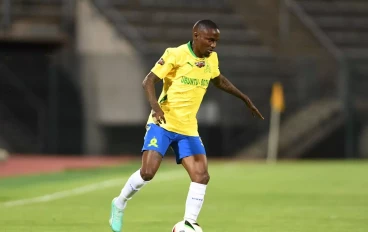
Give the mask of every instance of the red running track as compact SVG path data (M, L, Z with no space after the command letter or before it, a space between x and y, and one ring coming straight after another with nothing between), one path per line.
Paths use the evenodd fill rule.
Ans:
M114 166L123 164L133 160L137 158L132 156L126 156L126 155L117 157L99 156L87 156L83 157L73 156L50 156L28 155L11 155L7 160L0 162L0 178L3 177L15 176L24 175L46 173L59 172L70 169L83 169L100 167L109 166Z

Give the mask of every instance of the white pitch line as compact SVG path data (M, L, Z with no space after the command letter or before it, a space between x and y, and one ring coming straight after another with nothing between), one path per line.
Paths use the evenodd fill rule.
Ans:
M84 194L103 189L120 185L122 188L127 179L112 179L92 184L63 191L61 191L37 197L31 198L21 199L13 201L9 201L1 203L0 207L9 207L29 205L29 204L47 202L55 200ZM164 172L157 174L153 181L154 183L168 181L172 180L176 178L185 177L185 173L182 169L181 171L172 171Z

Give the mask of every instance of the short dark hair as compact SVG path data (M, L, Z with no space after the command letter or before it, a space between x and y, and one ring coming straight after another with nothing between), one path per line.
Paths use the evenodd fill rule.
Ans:
M196 22L193 28L197 27L199 29L219 29L217 25L213 21L206 19L202 20L200 20Z

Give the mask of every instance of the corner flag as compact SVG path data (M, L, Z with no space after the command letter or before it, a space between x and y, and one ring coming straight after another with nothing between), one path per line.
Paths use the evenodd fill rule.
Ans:
M277 82L273 84L271 97L270 101L271 105L271 111L270 124L269 137L268 146L267 161L270 162L275 162L277 159L278 148L279 142L279 138L280 118L280 114L285 110L285 106L283 88L281 84L282 83Z
M271 105L273 109L279 112L283 112L285 108L284 96L283 89L281 83L277 82L273 84L272 90L271 101Z

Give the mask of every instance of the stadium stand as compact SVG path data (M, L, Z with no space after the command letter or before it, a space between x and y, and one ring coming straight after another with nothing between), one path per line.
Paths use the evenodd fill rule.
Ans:
M265 148L265 135L268 131L270 111L269 100L272 84L279 80L284 86L287 110L283 116L284 126L281 130L286 133L284 138L289 143L281 145L287 158L300 157L303 150L312 148L312 143L342 127L343 121L340 109L335 99L322 99L318 92L318 88L323 88L328 91L331 86L337 84L334 72L329 72L332 85L323 86L315 73L315 62L304 57L287 58L274 48L284 49L277 44L276 36L269 41L264 41L270 35L277 35L277 9L271 14L275 22L268 24L264 15L277 3L273 3L258 12L255 9L252 17L244 17L244 11L237 9L236 1L218 0L92 0L87 3L92 3L117 32L139 53L145 65L142 69L148 71L161 55L165 48L185 43L191 39L191 27L196 20L208 18L213 20L219 25L221 32L221 40L217 49L222 73L229 77L241 90L248 94L267 119L263 122L251 120L249 112L240 101L236 101L232 96L220 93L210 88L204 102L204 108L210 105L216 104L221 115L216 122L217 132L221 132L221 137L210 129L201 133L215 146L222 149L217 153L232 154L238 151L257 156L256 146ZM1 7L0 62L0 102L2 131L9 131L7 145L18 147L20 151L51 151L39 144L43 133L40 123L44 113L58 125L49 125L48 130L53 130L52 134L57 134L58 139L46 138L46 143L63 143L62 150L51 150L57 153L78 153L77 142L81 138L82 102L74 99L79 99L82 86L78 86L78 81L70 78L73 71L78 75L77 66L69 69L55 65L55 55L66 47L74 45L75 16L74 5L77 1L55 0L0 0ZM298 0L296 1L326 34L349 58L349 71L351 72L354 96L364 99L367 83L366 53L368 46L366 39L368 12L367 4L362 0ZM320 48L310 42L303 50L312 50L309 55ZM289 130L299 121L310 122L296 130ZM108 134L105 137L113 136L112 143L120 144L118 135ZM51 97L59 103L57 107L48 105ZM326 123L335 118L335 124L323 127L318 126ZM305 30L297 35L298 39L305 41ZM238 144L251 145L255 146L242 149ZM299 143L298 147L291 147L292 141ZM202 128L207 126L205 118L201 123ZM249 27L251 20L260 20ZM70 134L76 135L75 139L69 139ZM50 86L54 85L58 87L50 91ZM297 48L297 42L290 47ZM212 99L216 100L206 105ZM271 30L265 34L264 30ZM122 148L117 146L116 151ZM312 117L313 112L318 112ZM63 96L57 95L62 92Z
M337 46L338 48L342 50L349 60L349 64L351 69L353 80L352 85L354 97L357 97L358 101L361 101L362 95L368 87L368 81L366 77L368 73L366 63L368 56L368 5L366 1L362 0L351 0L347 1L337 0L299 0L297 1L304 10L308 14L313 18L316 23Z
M73 22L74 15L73 14L73 6L72 1L54 0L2 0L0 3L2 5L1 18L3 19L1 27L3 32L1 35L1 40L23 40L39 42L46 41L52 41L55 43L61 43L68 39L68 33L72 32L74 23Z
M366 62L367 58L366 52L367 44L365 39L366 29L366 19L368 14L366 1L356 0L351 1L331 0L301 0L295 1L284 1L290 5L294 5L301 9L301 13L305 13L329 40L345 55L348 68L344 74L350 76L344 86L350 89L351 103L351 107L356 113L352 116L356 123L355 127L354 136L359 135L359 118L364 118L367 113L367 106L364 91L368 87ZM303 153L308 156L317 151L313 147L319 146L321 151L323 148L322 142L330 140L330 143L341 144L345 141L339 140L335 136L335 140L331 140L333 134L340 134L344 127L347 128L342 110L342 105L337 104L336 94L341 90L341 82L336 73L329 71L331 81L329 85L331 89L337 89L333 92L330 92L329 96L335 96L335 100L327 99L320 100L302 110L291 118L287 119L281 129L280 155L288 158L303 157ZM256 156L261 156L266 153L265 146L267 143L267 135L238 154L244 153ZM300 125L297 130L290 131L294 122L299 121L308 122L308 127L304 131ZM339 153L339 149L335 149L335 151L325 152L325 154ZM335 68L342 68L339 62ZM344 149L344 147L340 147L340 151Z
M2 127L1 136L6 138L11 152L37 153L42 152L47 152L47 141L53 139L47 137L48 130L52 130L58 122L49 125L47 119L52 115L56 114L52 111L54 107L49 105L50 96L65 90L65 96L58 99L58 104L71 109L58 116L58 121L68 120L71 126L57 131L62 138L63 130L81 127L79 122L73 122L70 118L78 118L78 103L67 98L75 96L76 88L68 78L68 74L53 66L58 53L69 46L73 39L74 15L72 1L54 0L2 0L0 3L2 7L1 15L0 52L0 72L2 77L0 87L0 104L2 113L0 118ZM60 84L56 89L50 89L55 80ZM70 101L66 106L65 101Z
M368 48L368 36L367 32L368 28L368 6L365 0L351 0L347 1L337 0L299 0L297 1L310 16L312 16L317 24L332 40L340 48L349 56L367 56Z

